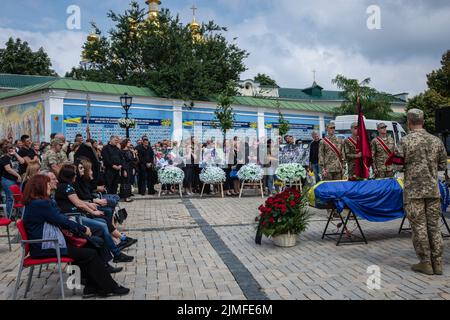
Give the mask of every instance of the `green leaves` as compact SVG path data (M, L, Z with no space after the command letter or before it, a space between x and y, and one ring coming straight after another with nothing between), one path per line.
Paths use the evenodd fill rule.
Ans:
M258 73L257 76L254 77L254 81L259 83L260 85L267 86L274 86L274 87L278 86L275 80L273 79L269 76L265 74L262 74Z
M215 112L215 116L220 125L225 139L225 135L227 130L233 128L234 119L234 114L233 109L231 106L233 102L233 98L236 94L236 85L234 81L228 81L224 90L218 95L217 100L218 104Z
M284 118L284 116L281 111L281 105L279 101L277 101L277 106L279 117L279 135L282 137L288 133L290 129L290 125L289 121Z
M428 81L427 83L429 88L436 91L439 94L444 97L450 98L450 50L448 50L442 57L441 63L442 67L440 69L432 71L428 76L427 74Z
M243 60L249 55L246 51L242 50L233 43L228 42L223 34L227 30L211 21L202 25L200 31L203 36L203 41L194 41L189 25L183 24L178 16L172 16L168 9L161 10L158 22L147 20L146 8L141 8L136 1L132 1L128 9L123 13L119 14L111 11L107 14L114 24L113 28L108 32L108 36L95 43L85 43L84 47L87 57L95 62L93 70L84 71L77 67L69 74L76 78L82 76L82 79L151 87L159 96L187 101L204 100L216 95L225 90L228 82L239 80L240 74L246 70ZM100 30L96 29L96 33L100 35Z
M391 95L386 93L380 92L373 88L368 86L371 81L370 77L360 82L356 79L348 79L342 75L338 75L332 80L332 84L336 84L339 89L343 90L342 95L345 100L342 105L335 110L335 115L353 115L357 114L357 99L359 95L364 114L368 119L385 120L390 120L393 112L390 104L394 101L394 97Z
M420 94L409 100L407 110L416 108L424 111L425 121L425 127L428 132L433 133L435 132L435 110L438 109L447 104L450 103L450 99L444 97L437 92L433 88Z
M450 104L450 49L443 56L441 62L442 68L433 71L427 76L429 89L409 100L407 110L416 108L424 111L425 119L425 127L428 132L435 133L435 113L436 109L439 109Z
M23 42L18 37L15 41L12 37L6 42L6 46L4 49L0 49L0 73L4 73L28 75L57 76L56 72L51 69L52 64L46 52L41 48L35 52L32 51L27 42Z

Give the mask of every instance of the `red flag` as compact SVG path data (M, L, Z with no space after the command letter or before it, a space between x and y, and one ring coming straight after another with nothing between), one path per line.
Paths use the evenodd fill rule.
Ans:
M371 147L367 131L366 130L363 113L361 107L360 101L358 96L357 104L358 112L358 144L357 148L362 154L362 158L356 159L355 164L356 168L355 169L355 173L358 178L367 179L370 177L370 167L373 162L372 156Z

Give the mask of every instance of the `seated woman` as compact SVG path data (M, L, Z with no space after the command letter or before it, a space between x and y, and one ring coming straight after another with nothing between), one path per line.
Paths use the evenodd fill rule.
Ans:
M77 177L74 186L76 192L79 198L83 201L97 205L97 209L103 212L108 221L114 228L111 233L121 242L117 245L121 251L137 243L137 240L120 233L117 230L117 226L114 224L113 217L116 204L114 201L109 201L106 199L99 199L94 196L96 190L92 182L94 181L91 162L86 159L81 159L77 165Z
M114 257L114 263L125 262L131 262L134 258L123 253L121 251L114 241L113 237L120 241L122 235L114 227L105 216L103 212L98 210L96 204L82 201L78 196L74 187L76 176L75 166L67 164L62 167L59 173L58 179L59 183L55 193L55 200L58 206L63 213L72 213L79 212L82 214L81 221L85 226L93 226L103 229L104 239L107 246L110 250Z
M65 256L74 259L74 264L80 267L83 279L85 279L85 287L83 293L84 298L98 295L102 296L123 295L128 294L130 290L119 285L113 280L104 263L98 254L96 250L88 247L78 248L70 246L65 240L59 228L69 230L79 235L91 236L91 229L72 221L65 216L61 214L57 207L53 205L50 197L51 191L50 178L43 175L37 175L30 179L25 188L24 202L27 207L23 220L29 240L48 239L48 235L56 232L62 256ZM47 241L46 243L30 244L30 255L35 258L56 257L56 250Z
M25 190L25 187L28 181L36 175L38 174L41 168L40 162L37 160L31 160L28 165L25 173L22 180L21 188L22 192Z

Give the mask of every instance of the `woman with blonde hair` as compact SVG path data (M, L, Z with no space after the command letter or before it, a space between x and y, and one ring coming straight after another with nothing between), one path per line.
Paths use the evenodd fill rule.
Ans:
M39 173L41 166L39 160L35 159L37 160L34 160L30 161L27 167L26 171L23 176L22 181L21 187L22 193L25 189L25 187L28 181Z

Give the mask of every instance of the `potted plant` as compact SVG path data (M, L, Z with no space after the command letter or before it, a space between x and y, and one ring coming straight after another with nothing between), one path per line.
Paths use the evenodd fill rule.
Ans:
M261 234L273 239L275 245L282 247L291 247L296 246L297 236L307 229L311 215L307 208L306 198L298 190L290 188L272 197L268 198L264 205L259 206L260 214L256 219L259 223L258 230Z

